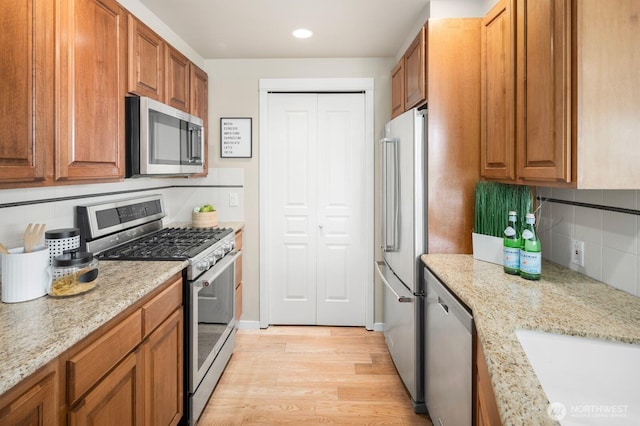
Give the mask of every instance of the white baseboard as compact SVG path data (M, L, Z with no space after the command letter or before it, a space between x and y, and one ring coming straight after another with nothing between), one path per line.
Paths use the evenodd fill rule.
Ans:
M255 330L260 329L260 322L258 321L253 321L241 320L238 322L237 329Z
M374 323L373 331L384 331L384 323Z

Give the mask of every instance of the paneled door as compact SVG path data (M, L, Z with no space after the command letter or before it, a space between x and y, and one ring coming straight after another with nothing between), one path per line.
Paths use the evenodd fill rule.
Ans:
M268 95L268 136L269 140L268 163L268 220L267 245L269 252L269 324L365 325L365 290L367 271L365 263L365 169L363 160L365 153L364 94L283 94L273 93Z

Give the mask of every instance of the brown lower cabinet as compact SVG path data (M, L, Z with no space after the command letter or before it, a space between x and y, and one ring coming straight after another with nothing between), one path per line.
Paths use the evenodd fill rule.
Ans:
M57 363L53 361L6 393L0 396L0 425L40 425L45 426L58 424L56 411L57 401L56 383L57 375Z
M476 345L476 364L475 369L476 381L475 414L475 426L497 426L502 424L489 374L487 365L480 342L478 341Z
M238 230L235 235L235 250L241 253L236 259L235 268L235 320L238 321L240 320L242 313L242 246L243 230Z
M0 424L41 425L67 424L72 425L104 424L125 425L176 425L183 415L183 335L182 274L177 274L151 294L113 319L34 374L0 397Z

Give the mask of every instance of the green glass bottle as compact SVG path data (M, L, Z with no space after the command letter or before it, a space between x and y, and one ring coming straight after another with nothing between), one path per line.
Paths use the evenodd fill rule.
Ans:
M527 279L534 280L539 280L541 276L541 245L535 229L535 215L529 212L526 216L526 225L522 233L522 239L523 247L520 254L520 276Z
M508 216L508 225L504 232L503 245L503 262L504 272L514 275L519 274L520 261L521 237L517 224L517 213L514 211L509 211Z

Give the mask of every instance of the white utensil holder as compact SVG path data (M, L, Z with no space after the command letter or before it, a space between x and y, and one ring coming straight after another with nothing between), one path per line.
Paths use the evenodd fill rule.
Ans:
M48 285L50 277L47 269L49 265L49 248L44 246L39 246L29 253L24 253L24 247L9 249L10 254L1 254L2 277L1 290L1 300L5 303L13 303L26 301L35 299L46 295Z

